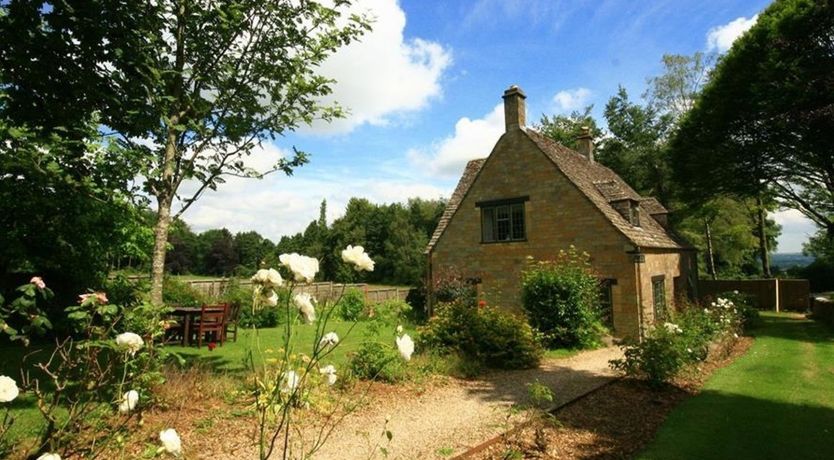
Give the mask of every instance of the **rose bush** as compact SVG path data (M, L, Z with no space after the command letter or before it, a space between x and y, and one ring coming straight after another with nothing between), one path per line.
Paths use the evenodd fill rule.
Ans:
M646 378L652 386L659 386L670 381L688 366L707 359L711 343L720 342L731 342L743 332L745 323L744 319L746 306L738 305L728 297L720 297L703 308L693 305L689 305L679 311L673 313L673 322L665 322L649 329L641 342L624 346L624 358L610 361L612 368L631 376Z

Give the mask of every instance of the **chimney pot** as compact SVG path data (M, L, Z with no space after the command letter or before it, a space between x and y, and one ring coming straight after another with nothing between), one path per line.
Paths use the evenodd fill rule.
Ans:
M518 129L524 129L526 122L526 104L525 102L526 96L522 90L516 85L511 85L503 94L505 117L505 126L506 132Z
M586 126L581 126L581 134L577 138L577 148L578 152L587 158L590 162L594 163L594 151L593 136L592 138L590 127Z

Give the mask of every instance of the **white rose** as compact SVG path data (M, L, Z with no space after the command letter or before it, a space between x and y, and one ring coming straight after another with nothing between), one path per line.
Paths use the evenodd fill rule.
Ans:
M283 285L283 280L280 274L277 270L270 268L268 271L267 281L273 286L279 286Z
M348 245L341 253L342 259L344 262L354 264L357 271L365 270L366 271L374 271L374 262L364 250L363 246L356 246Z
M327 365L320 369L320 373L325 376L327 383L332 386L337 381L336 368L332 365Z
M124 393L119 403L118 409L120 413L126 414L135 409L137 405L139 398L139 393L135 390L131 390Z
M255 275L251 277L252 282L258 284L262 285L266 287L278 287L283 285L283 280L278 271L274 269L270 268L271 269L261 269L257 271Z
M174 429L167 429L159 432L159 438L162 444L163 450L175 456L180 456L182 453L182 445L180 437Z
M315 276L319 269L319 264L317 259L297 254L298 253L292 253L290 254L281 254L279 257L281 264L290 269L293 274L296 281L310 283L314 280Z
M298 387L299 381L299 377L295 371L290 370L283 374L282 383L282 392L292 392Z
M330 332L323 335L320 341L320 347L324 347L331 346L338 344L339 340L338 335L334 332Z
M305 322L312 323L315 319L315 309L313 305L313 297L308 293L300 293L295 295L293 299L301 314Z
M124 333L120 334L116 337L116 343L119 347L127 350L132 356L144 346L144 342L142 338L138 335L129 331Z
M37 460L61 460L61 459L60 455L53 453L45 453L38 457Z
M4 375L0 375L0 402L9 402L17 398L19 394L19 389L16 384L15 380L9 377Z
M397 347L400 354L405 361L409 361L414 351L414 342L408 334L405 334L401 337L397 337L396 340Z
M682 333L682 329L677 325L673 323L666 322L665 324L664 322L664 326L667 331L671 333Z
M279 298L278 297L277 293L274 291L269 291L271 294L267 296L265 294L263 297L263 301L269 306L276 306L278 303Z
M262 284L266 283L268 280L268 270L266 269L259 269L251 278L252 283Z

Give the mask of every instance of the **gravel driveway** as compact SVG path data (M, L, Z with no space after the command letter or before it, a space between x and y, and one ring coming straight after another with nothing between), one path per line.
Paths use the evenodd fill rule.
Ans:
M316 456L321 459L354 459L383 458L382 452L374 448L378 441L387 448L389 459L442 458L457 454L506 430L525 416L522 412L510 410L513 405L529 403L526 384L538 380L552 389L558 405L604 384L615 375L608 366L608 361L622 356L617 346L579 353L569 358L546 360L538 369L492 373L477 380L467 381L454 379L447 385L430 388L421 394L403 398L383 398L352 414L344 420ZM387 445L381 435L386 418L394 439Z

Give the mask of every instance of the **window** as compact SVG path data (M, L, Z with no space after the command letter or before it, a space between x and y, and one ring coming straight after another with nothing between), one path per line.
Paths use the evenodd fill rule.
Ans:
M609 327L613 327L613 286L617 284L617 279L602 279L600 282L600 313L602 321Z
M527 197L512 199L477 203L477 207L481 208L482 224L482 242L522 241L526 239L525 216L524 202L527 201Z
M655 321L662 321L666 320L667 316L665 281L665 276L661 275L659 276L652 277L652 291L654 306L654 311Z
M635 203L631 203L630 210L630 216L629 220L631 225L635 226L640 227L640 210L639 206Z

